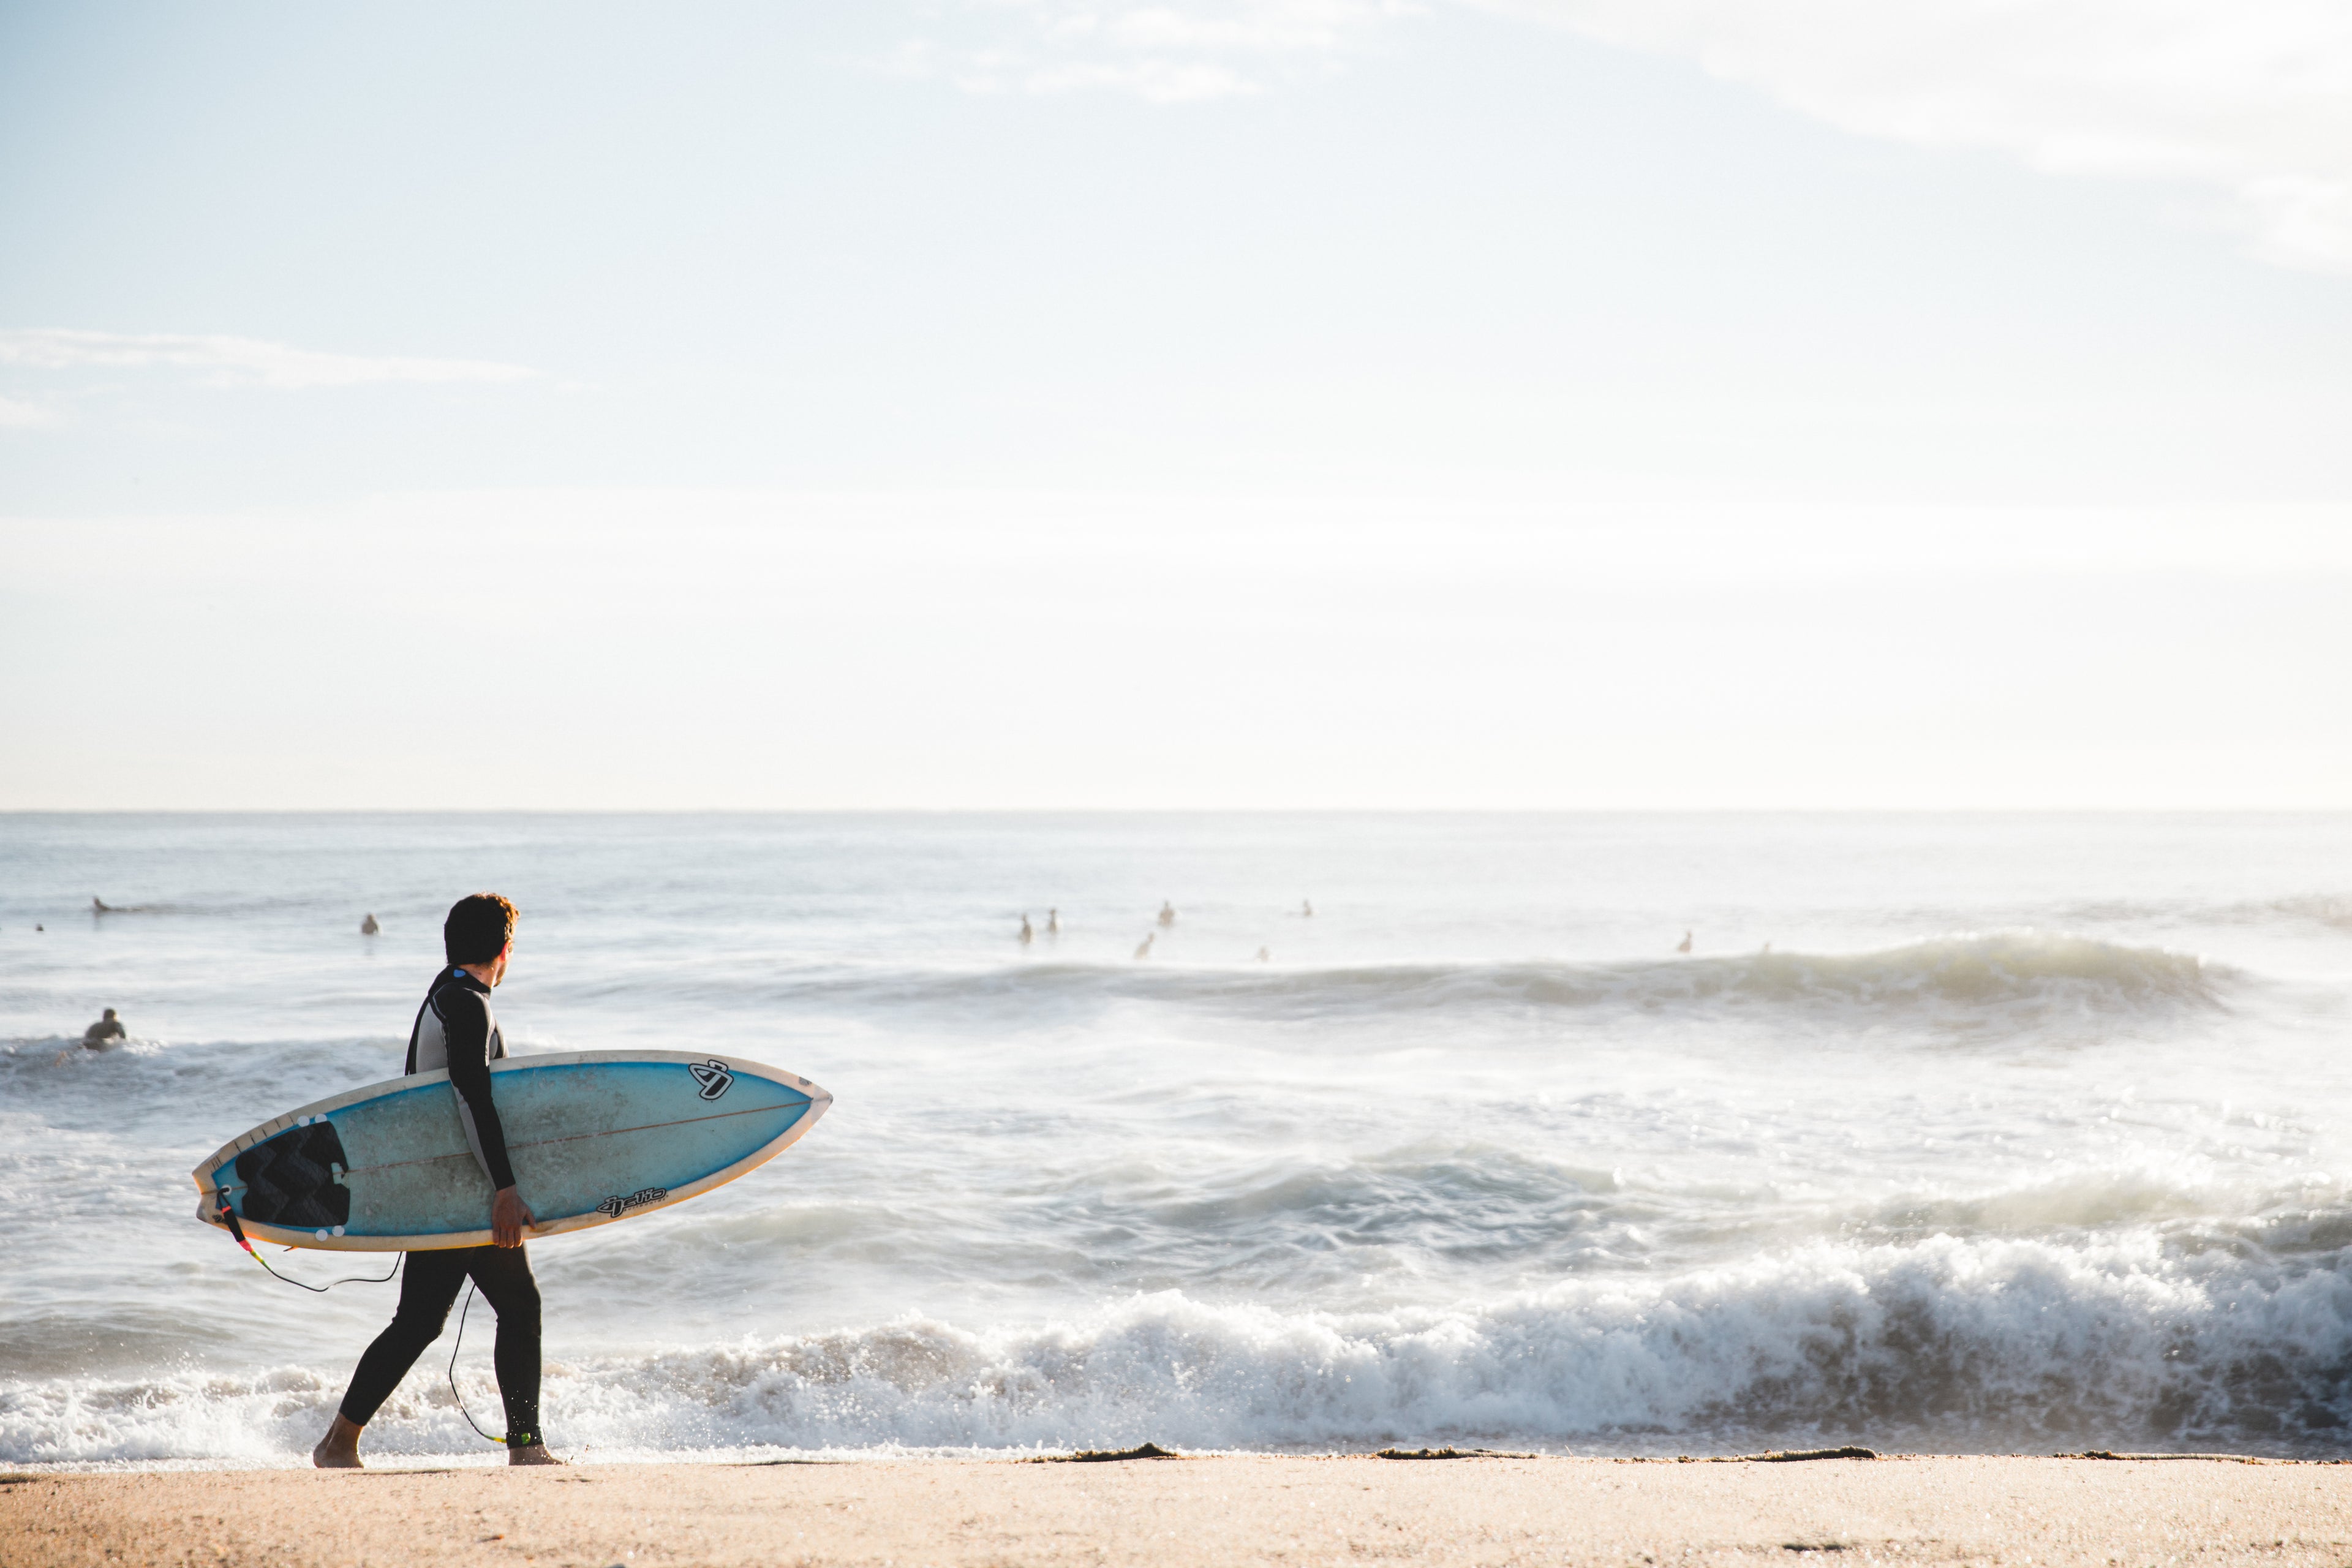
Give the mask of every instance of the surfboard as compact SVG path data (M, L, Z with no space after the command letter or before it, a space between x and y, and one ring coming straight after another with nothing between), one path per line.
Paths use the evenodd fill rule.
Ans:
M619 1222L677 1205L758 1168L803 1136L831 1105L830 1094L799 1076L742 1058L676 1052L580 1052L512 1058L491 1063L493 1091L519 1192L537 1219L529 1239ZM199 1218L225 1229L224 1198L250 1239L333 1250L425 1250L488 1245L492 1186L468 1147L447 1072L435 1070L357 1089L275 1117L225 1144L191 1173L201 1194Z

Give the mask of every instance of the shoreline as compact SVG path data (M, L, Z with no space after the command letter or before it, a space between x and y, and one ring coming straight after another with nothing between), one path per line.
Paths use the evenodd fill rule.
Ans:
M1786 1562L1820 1552L1847 1562L2160 1565L2179 1561L2338 1563L2352 1556L2352 1463L2221 1454L2126 1457L1895 1457L1805 1460L1468 1457L1412 1462L1369 1457L1182 1456L1087 1463L1065 1459L793 1459L692 1463L584 1463L559 1468L452 1468L104 1472L0 1470L0 1559L17 1568L155 1563L376 1568L400 1564L528 1563L535 1568L806 1563L1200 1564L1343 1562L1655 1563L1669 1560Z
M1650 1467L1776 1466L1802 1462L2069 1461L2140 1464L2189 1463L2265 1467L2352 1468L2352 1450L2330 1458L2219 1451L2080 1451L1980 1453L1930 1451L1787 1451L1682 1455L1571 1453L1487 1448L1397 1450L1162 1449L1145 1444L1153 1452L941 1448L845 1449L727 1448L677 1452L557 1447L565 1466L601 1470L760 1468L780 1467L1009 1465L1076 1465L1160 1460L1315 1462L1371 1460L1386 1462L1497 1460ZM269 1459L92 1459L0 1461L0 1487L49 1478L81 1477L286 1475L316 1469L308 1452ZM478 1454L470 1449L461 1453L363 1453L366 1474L499 1473L509 1468L500 1449Z
M593 1469L772 1468L777 1466L1082 1464L1146 1460L1403 1461L1512 1460L1632 1466L1776 1465L1812 1461L2053 1460L2145 1464L2188 1463L2256 1466L2352 1467L2352 1447L2340 1458L2217 1451L2156 1451L1952 1452L1927 1450L1790 1451L1682 1455L1572 1453L1496 1448L1291 1450L1192 1448L1171 1450L1146 1444L1151 1452L945 1448L811 1449L750 1447L664 1452L561 1447L554 1450L566 1466ZM0 1486L52 1477L278 1475L315 1469L309 1453L291 1453L268 1460L145 1459L22 1460L0 1462ZM364 1470L372 1474L499 1472L509 1468L501 1448L479 1453L470 1449L461 1453L363 1453Z

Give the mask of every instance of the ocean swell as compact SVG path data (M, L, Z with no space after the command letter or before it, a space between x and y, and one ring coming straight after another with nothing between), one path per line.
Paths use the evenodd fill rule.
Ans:
M1961 934L1859 953L1772 952L1645 960L1416 963L1294 970L1259 966L1184 967L1141 963L1114 965L1045 963L977 972L901 971L772 982L767 993L774 1002L988 1011L1025 1017L1043 1008L1144 1002L1304 1022L1349 1017L1508 1009L1565 1015L1803 1017L1865 1026L1876 1020L2009 1027L2051 1016L2124 1020L2219 1013L2226 991L2247 977L2194 954L2030 930Z

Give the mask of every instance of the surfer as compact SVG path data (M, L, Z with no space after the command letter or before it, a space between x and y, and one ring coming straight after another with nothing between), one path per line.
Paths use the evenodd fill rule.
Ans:
M91 1024L85 1032L82 1043L86 1048L103 1049L108 1043L127 1037L127 1031L117 1016L116 1008L104 1008L101 1019Z
M373 913L365 913L360 927L361 934L368 936L378 934L381 927Z
M1302 900L1302 906L1301 914L1302 918L1313 918L1315 912L1310 900Z
M1178 918L1171 901L1163 900L1163 905L1157 917L1158 923L1161 928L1172 927Z
M102 899L94 896L92 900L92 914L101 914L109 912L119 912L114 907L107 905Z
M1025 912L1022 916L1018 940L1024 945L1030 945L1034 941L1034 934L1028 917Z
M1144 960L1150 956L1157 933L1148 933L1143 941L1134 952L1134 960Z
M488 1063L504 1056L503 1038L488 1001L510 963L517 910L499 894L480 893L460 900L450 910L444 927L446 966L436 978L412 1027L405 1069L408 1076L446 1068L467 1142L495 1193L489 1215L492 1246L408 1253L394 1319L363 1353L328 1434L313 1451L319 1468L361 1468L357 1447L362 1429L423 1352L439 1336L460 1285L469 1278L498 1315L494 1362L507 1418L506 1446L511 1465L557 1464L539 1426L538 1397L541 1374L541 1298L522 1243L535 1218L516 1187L492 1091Z
M1687 928L1675 950L1679 954L1689 954L1693 950L1693 932Z
M1046 934L1056 937L1061 931L1057 909L1049 909L1048 919L1045 929Z

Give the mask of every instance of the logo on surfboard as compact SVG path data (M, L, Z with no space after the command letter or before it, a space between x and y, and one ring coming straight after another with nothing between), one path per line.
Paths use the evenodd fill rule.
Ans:
M699 1086L699 1098L707 1101L715 1100L723 1096L732 1085L735 1077L725 1064L713 1058L702 1063L689 1064L688 1069Z
M609 1218L616 1218L628 1209L662 1200L667 1196L668 1189L662 1187L646 1187L639 1190L625 1198L617 1194L606 1196L596 1206L596 1212Z

